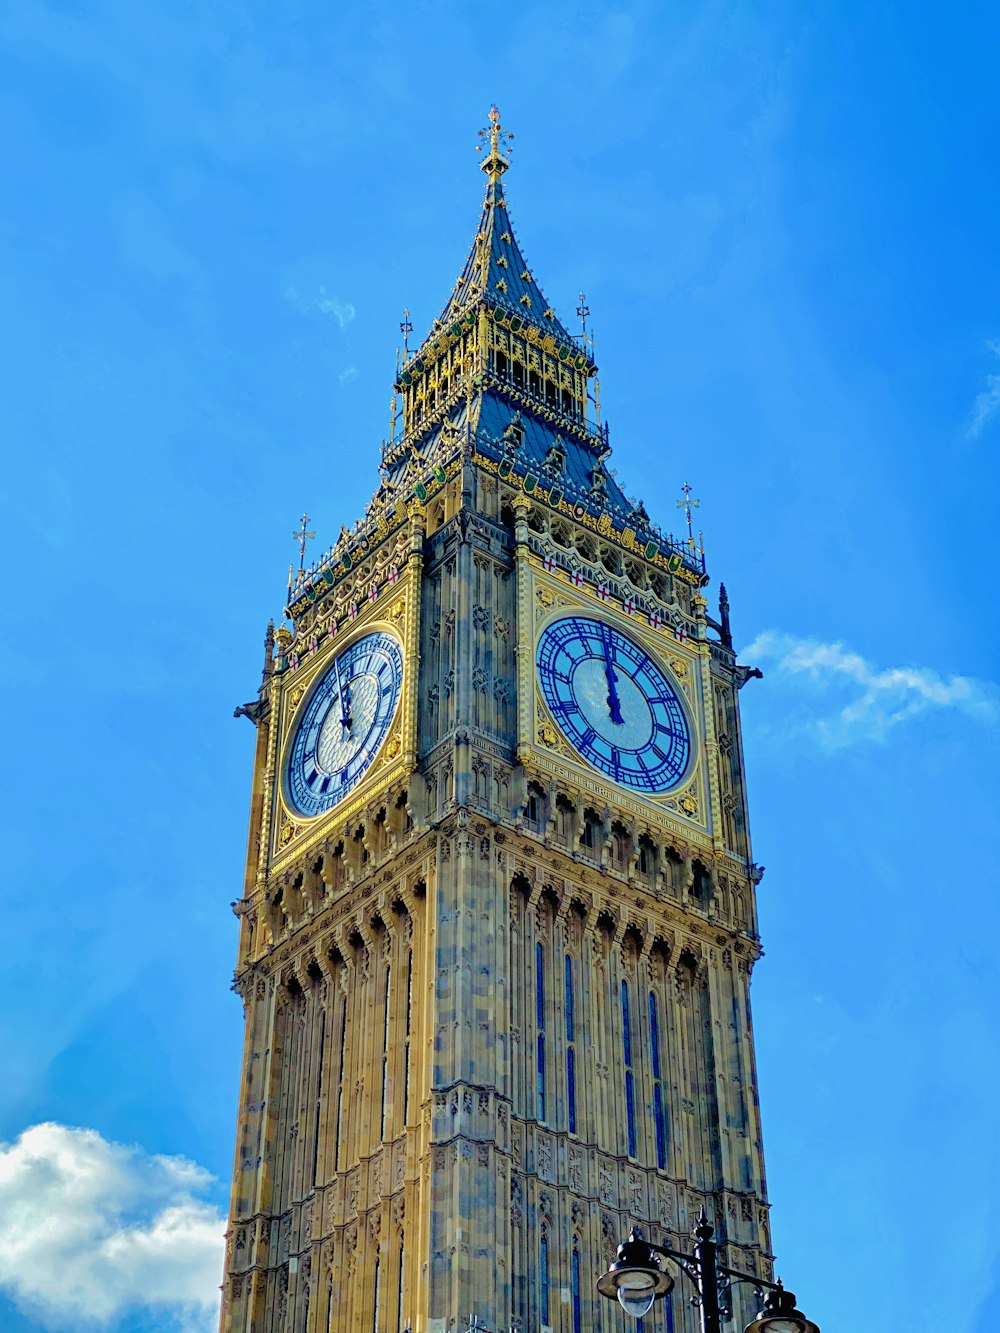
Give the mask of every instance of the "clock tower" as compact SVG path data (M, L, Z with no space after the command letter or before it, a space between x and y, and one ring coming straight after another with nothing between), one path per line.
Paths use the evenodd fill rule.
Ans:
M750 672L735 661L724 589L717 619L707 612L704 559L692 540L668 537L608 472L609 428L600 422L592 344L568 331L545 299L516 239L504 191L507 140L494 108L484 140L485 201L465 268L421 347L404 358L395 387L400 414L381 456L381 481L363 518L291 586L285 626L268 634L260 696L242 709L257 726L251 814L236 980L246 1024L221 1328L227 1333L460 1333L474 1323L495 1333L633 1329L621 1309L598 1298L594 1284L633 1225L664 1245L685 1245L703 1207L715 1223L729 1265L770 1276L768 1224L749 1002L750 971L759 953L737 694ZM697 1317L678 1290L654 1326L693 1331ZM739 1287L732 1295L738 1328L753 1313Z

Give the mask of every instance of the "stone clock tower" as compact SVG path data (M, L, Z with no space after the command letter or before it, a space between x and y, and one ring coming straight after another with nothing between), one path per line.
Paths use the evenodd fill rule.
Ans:
M595 1282L632 1224L663 1244L684 1244L703 1205L716 1224L730 1265L769 1275L768 1225L748 991L758 947L737 693L749 673L734 658L724 591L718 621L706 614L704 561L692 542L667 538L606 470L610 432L596 417L596 369L586 337L570 335L544 297L514 235L503 188L506 139L494 110L484 144L487 183L480 224L462 274L421 348L403 360L396 387L402 419L381 455L381 482L362 520L292 583L286 627L269 634L260 698L245 707L258 736L236 984L245 1006L246 1028L222 1316L225 1333L459 1333L473 1322L496 1333L626 1329L625 1314L596 1296ZM646 1325L693 1331L697 1320L679 1288ZM752 1313L737 1290L736 1326Z

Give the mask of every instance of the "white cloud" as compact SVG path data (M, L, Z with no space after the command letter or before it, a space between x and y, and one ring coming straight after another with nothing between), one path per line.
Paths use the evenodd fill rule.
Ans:
M341 300L338 296L328 293L326 287L320 284L313 295L305 293L295 286L287 285L284 290L285 299L301 311L308 312L315 311L335 318L341 330L356 317L355 307L349 302Z
M965 433L967 438L972 439L977 438L990 419L1000 411L1000 373L987 375L986 389L976 396L968 425ZM987 343L988 349L1000 359L1000 340L992 340Z
M26 1129L13 1144L0 1144L0 1286L25 1312L55 1331L110 1325L129 1309L155 1310L159 1327L205 1333L217 1327L226 1218L199 1196L215 1182L207 1172L185 1158L151 1155L138 1147L109 1142L95 1131L45 1123Z
M997 691L991 683L964 676L943 677L931 668L910 666L879 668L840 643L823 643L769 631L758 636L741 654L748 663L771 663L780 678L796 678L808 685L813 696L821 694L829 710L816 717L814 698L810 700L810 718L800 728L810 732L828 748L838 748L860 741L883 741L895 725L933 709L953 709L985 722L993 722L998 716Z
M359 375L358 369L351 365L339 373L338 378L341 385L346 385L352 383L358 379Z

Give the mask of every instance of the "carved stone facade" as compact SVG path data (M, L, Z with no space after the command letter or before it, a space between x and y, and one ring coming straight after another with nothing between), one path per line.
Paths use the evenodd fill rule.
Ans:
M623 514L610 477L572 506L554 475L586 447L600 476L608 437L579 423L593 363L577 356L559 393L544 388L548 337L559 367L558 331L519 315L519 338L538 350L537 369L506 392L489 380L510 373L512 319L473 290L449 348L429 342L434 384L405 387L404 443L366 519L292 591L291 629L270 639L259 702L245 707L258 733L236 987L245 1004L246 1032L222 1320L225 1333L327 1333L331 1330L464 1331L470 1311L489 1329L560 1330L625 1329L624 1316L597 1296L594 1283L633 1224L664 1243L684 1244L703 1205L716 1223L730 1264L768 1276L770 1251L749 1000L750 971L759 954L737 698L747 671L737 666L727 628L706 615L703 568L690 552L641 530L644 513ZM567 607L624 627L670 675L692 724L692 762L676 787L654 798L618 787L576 755L547 710L535 678L535 643L547 623ZM325 815L305 820L286 804L280 776L297 708L343 646L373 626L397 636L404 652L403 698L392 728L358 788ZM530 461L532 412L552 435L536 469ZM502 226L495 135L487 221ZM481 423L499 402L509 421L501 444ZM678 1297L672 1313L677 1333L696 1328L696 1314ZM474 252L514 244L482 229Z

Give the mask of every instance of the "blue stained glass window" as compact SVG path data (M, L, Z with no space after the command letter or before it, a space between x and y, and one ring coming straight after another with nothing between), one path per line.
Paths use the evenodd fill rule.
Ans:
M566 1057L568 1128L571 1133L576 1133L575 1059L574 1034L575 1023L572 960L568 953L565 957L564 977L565 981L565 1015L567 1048Z
M630 1157L636 1157L636 1137L634 1081L632 1071L632 1050L629 997L627 983L622 981L621 990L623 1050L625 1073L626 1124L627 1134L627 1152Z
M544 950L540 941L536 946L536 1025L538 1030L536 1048L536 1103L537 1119L544 1122L546 1113L545 1094L545 997L544 974Z
M542 943L536 943L536 1022L539 1030L544 1030L545 1025L544 1004L544 953Z
M636 1135L634 1101L634 1084L632 1072L628 1070L625 1076L626 1108L627 1136L628 1141L627 1148L628 1156L636 1157Z
M582 1325L580 1278L580 1258L579 1251L575 1245L572 1251L571 1267L572 1313L572 1333L581 1333Z
M537 1089L537 1117L540 1122L545 1120L545 1070L544 1047L544 1036L540 1033L537 1038L537 1067L536 1071Z
M543 1232L540 1243L540 1262L539 1271L540 1291L541 1323L549 1325L549 1279L548 1246L547 1235Z
M657 1082L654 1086L654 1123L656 1143L657 1165L659 1169L664 1169L666 1165L666 1148L661 1085Z
M657 1164L658 1168L663 1169L666 1165L666 1125L661 1075L660 1043L657 998L652 990L649 994L649 1004L651 1059L653 1078L653 1111Z
M571 1133L576 1133L576 1109L575 1086L575 1053L574 1048L570 1047L567 1052L567 1087L568 1109L568 1128Z
M668 1294L664 1300L665 1322L665 1333L674 1333L674 1321L673 1312L672 1295Z

